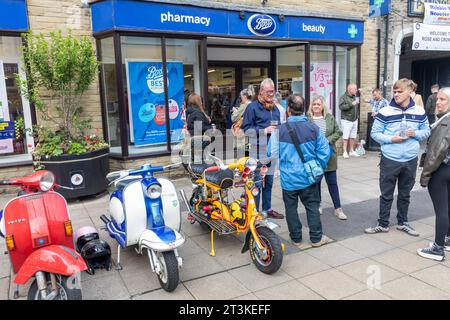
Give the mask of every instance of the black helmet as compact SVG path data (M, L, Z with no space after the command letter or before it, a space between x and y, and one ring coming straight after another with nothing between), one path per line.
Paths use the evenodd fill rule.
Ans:
M76 249L81 255L85 261L88 267L87 273L94 274L96 269L104 269L109 270L111 265L111 251L110 247L108 243L100 239L98 233L96 229L92 227L84 227L79 229L75 235L76 241Z

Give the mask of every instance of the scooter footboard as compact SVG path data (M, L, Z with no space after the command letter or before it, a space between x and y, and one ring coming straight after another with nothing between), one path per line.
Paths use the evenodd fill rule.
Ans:
M142 234L139 240L139 248L146 247L153 250L162 252L166 251L170 251L180 246L185 242L185 238L179 233L177 231L167 227L163 227L157 229L149 230L145 230Z

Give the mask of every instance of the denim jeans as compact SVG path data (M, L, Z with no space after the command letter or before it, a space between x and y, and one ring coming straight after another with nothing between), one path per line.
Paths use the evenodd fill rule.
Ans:
M259 207L261 194L262 192L262 211L266 211L270 209L271 209L271 200L273 181L274 176L272 175L266 175L265 177L264 186L260 192L255 198L256 207L259 212ZM261 180L260 176L255 177L255 182Z
M324 173L325 179L328 187L329 193L332 199L334 206L335 209L341 208L340 197L339 190L337 182L337 178L336 171L330 171ZM322 178L318 184L319 198L321 202L321 186Z
M393 200L394 190L398 182L397 216L398 224L401 225L408 222L407 216L410 202L410 193L415 183L417 164L417 158L414 159L407 162L400 162L394 161L382 156L380 162L380 179L379 181L381 194L380 199L380 209L378 224L383 227L389 227L389 222L390 212Z
M320 203L318 190L316 183L305 189L291 191L282 189L284 205L285 203L285 210L289 233L291 238L294 242L298 242L302 241L302 224L299 218L298 211L298 199L300 199L306 210L308 226L310 230L309 234L311 242L316 243L320 241L322 237L322 228L319 210Z

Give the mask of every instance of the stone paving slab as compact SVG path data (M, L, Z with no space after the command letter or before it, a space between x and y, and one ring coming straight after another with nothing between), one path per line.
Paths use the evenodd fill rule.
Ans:
M275 286L258 291L254 293L259 299L264 300L324 300L324 298L295 279Z
M229 271L230 274L247 288L252 291L256 291L264 289L285 282L294 279L282 270L278 270L276 273L269 275L263 273L256 269L255 265L250 265L235 269Z
M365 257L343 246L338 243L332 243L318 248L314 248L307 251L308 253L317 259L333 267L336 267L342 265L347 264L354 261L359 260Z
M363 291L351 296L344 298L344 300L391 300L393 299L386 295L375 289L368 289L370 290Z
M241 283L237 280L229 273L225 272L186 282L184 284L189 291L196 299L207 300L226 300L238 297L251 292Z
M411 274L410 276L422 281L423 282L440 289L444 291L450 295L450 268L441 264L439 264L429 268L421 270L417 272Z
M195 300L195 299L192 295L186 288L184 284L179 284L176 290L172 292L169 293L162 289L155 290L151 292L145 293L132 297L133 300Z
M439 262L433 260L425 259L417 255L401 249L397 248L385 253L378 255L372 257L372 259L378 262L386 265L398 271L408 274L430 267L437 264Z
M360 236L354 237L343 240L339 242L339 244L363 256L368 257L379 254L386 251L390 250L395 247L387 243L365 235Z
M341 272L336 269L331 269L312 275L297 280L326 299L341 299L367 289L365 285L342 272Z
M286 255L283 259L283 263L281 269L289 275L294 278L299 278L303 277L323 271L331 268L332 267L322 262L306 252L294 253L296 254Z
M399 279L395 280L383 285L380 292L394 299L399 300L450 300L450 295L443 291L439 289L414 278L410 276L406 276Z
M338 270L365 284L370 288L372 288L378 284L382 284L404 276L405 274L393 269L374 260L370 259L363 259L341 266L337 267ZM373 282L377 280L377 283Z

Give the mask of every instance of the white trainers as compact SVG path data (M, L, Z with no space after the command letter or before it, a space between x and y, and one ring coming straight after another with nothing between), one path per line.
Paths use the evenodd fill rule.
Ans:
M337 218L341 220L347 220L347 217L343 212L342 208L337 208L339 209L335 209L334 213Z
M323 213L323 210L321 206L319 208L319 212L322 216Z
M352 151L352 153L351 151L349 155L355 157L360 157L360 155L354 151Z
M348 159L349 158L349 154L346 152L343 153L343 158Z

